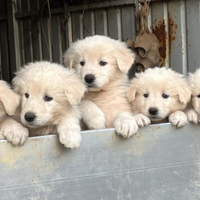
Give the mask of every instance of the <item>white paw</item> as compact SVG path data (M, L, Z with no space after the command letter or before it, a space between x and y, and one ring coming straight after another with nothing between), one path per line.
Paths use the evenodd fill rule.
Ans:
M195 110L192 109L188 111L187 114L188 121L194 123L194 124L198 124L199 122L199 117Z
M80 132L81 131L75 130L67 130L67 131L60 133L59 134L59 139L60 143L61 143L67 148L74 149L79 147L81 143L82 138Z
M104 129L105 127L105 117L100 115L95 117L94 117L88 120L87 123L86 123L89 129Z
M128 138L136 134L139 128L134 117L125 117L123 118L117 118L119 119L115 120L114 125L116 131L118 135L122 135L124 138Z
M148 125L152 123L151 122L150 119L146 116L142 114L138 114L134 116L135 119L139 127L143 127Z
M1 128L1 131L5 139L13 145L16 146L16 145L20 145L20 146L24 144L27 139L29 134L28 129L24 127L20 124L16 122L16 123L9 126L5 126Z
M177 127L178 128L183 127L187 122L187 118L186 114L181 111L177 111L173 113L169 116L169 121L172 125Z

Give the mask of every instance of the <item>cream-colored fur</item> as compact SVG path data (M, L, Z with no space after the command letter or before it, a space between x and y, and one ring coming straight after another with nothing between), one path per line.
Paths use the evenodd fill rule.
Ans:
M190 73L188 78L190 87L191 89L192 94L191 103L188 109L187 108L187 113L188 121L192 122L192 123L196 124L200 123L200 69L197 69L195 73L194 74Z
M12 120L11 116L15 115L16 110L19 105L20 101L20 97L15 92L11 90L10 86L4 81L1 80L0 83L0 139L6 139L6 140L14 145L20 145L24 144L25 141L28 136L28 130L22 126L22 125L13 119Z
M136 122L132 115L130 104L127 100L126 95L126 89L128 82L127 72L134 61L134 55L126 46L123 42L104 36L92 36L76 42L68 49L64 55L64 65L70 68L74 68L79 76L85 83L88 88L88 92L86 93L81 105L83 114L83 120L89 129L95 129L115 127L117 133L123 135L123 137L129 137L136 133L138 129ZM92 76L93 81L91 82L87 80L87 76Z
M184 126L187 122L187 116L183 111L186 107L191 97L191 92L186 80L182 75L177 73L170 69L164 68L155 68L153 69L149 69L136 75L136 78L133 79L129 88L127 92L127 96L129 100L132 104L132 109L134 113L138 123L140 127L147 125L151 123L157 123L164 122L168 120L173 126L180 127Z
M23 125L27 127L29 131L30 136L39 135L43 135L55 133L58 133L60 142L69 148L76 148L80 145L81 141L80 128L79 122L80 116L80 112L77 106L83 96L86 89L84 85L74 72L74 70L69 70L57 64L42 61L40 62L30 63L26 66L16 73L16 76L13 80L14 89L21 97L20 119Z

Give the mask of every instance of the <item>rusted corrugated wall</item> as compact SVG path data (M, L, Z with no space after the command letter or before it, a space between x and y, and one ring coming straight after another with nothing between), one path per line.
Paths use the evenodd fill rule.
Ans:
M81 6L68 6L66 1L61 0L53 1L48 5L48 1L36 0L5 0L1 2L0 10L2 10L0 16L0 67L4 80L10 80L13 76L13 72L26 63L38 60L47 60L55 62L62 63L62 54L72 42L85 37L96 34L107 35L115 39L125 40L129 39L134 40L139 30L139 22L134 13L138 10L139 5L137 0L126 0L122 1L116 0L95 2L94 4ZM200 56L198 49L200 46L200 42L199 38L200 34L200 0L169 0L165 1L161 0L152 0L150 6L150 11L148 19L148 25L151 31L156 34L160 43L161 65L172 68L184 74L195 71L199 66Z

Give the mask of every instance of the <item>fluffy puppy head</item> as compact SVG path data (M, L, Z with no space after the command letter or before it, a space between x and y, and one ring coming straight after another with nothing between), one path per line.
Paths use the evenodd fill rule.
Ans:
M16 76L13 80L14 89L17 93L21 95L21 112L20 116L23 124L31 128L35 128L42 127L48 125L56 125L60 121L63 116L70 114L72 107L77 105L80 101L83 96L86 89L84 85L74 72L74 70L69 70L57 64L42 61L42 62L29 63L29 64L16 73Z
M20 99L19 95L18 95L13 91L11 89L9 85L4 81L0 80L0 103L1 101L0 108L0 116L4 115L6 112L9 115L14 115L16 110L19 105Z
M192 95L192 105L197 113L200 115L200 69L199 69L193 74L190 73L188 78L189 80L189 84L191 89Z
M135 55L127 47L125 43L117 40L115 40L105 36L101 36L95 35L97 36L92 36L76 42L72 44L72 46L68 49L64 55L64 65L70 68L74 68L81 78L85 83L89 91L99 91L111 81L121 77L125 72L126 74L134 61Z
M141 113L149 117L153 121L160 121L168 117L172 113L178 110L183 110L186 106L189 101L190 101L191 93L189 86L186 81L182 75L175 72L170 69L164 68L152 68L154 69L149 69L136 75L136 78L133 79L129 88L128 87L127 95L128 99L132 104L133 112Z

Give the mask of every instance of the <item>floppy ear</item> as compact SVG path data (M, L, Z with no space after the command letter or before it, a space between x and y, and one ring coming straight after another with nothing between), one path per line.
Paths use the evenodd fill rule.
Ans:
M16 110L19 105L20 101L20 97L10 89L8 85L1 82L0 87L0 100L2 103L4 107L7 114L10 115L14 115Z
M129 49L124 46L125 47L118 49L120 48L116 49L115 55L117 60L117 62L118 66L121 71L125 73L129 73L128 72L135 60L135 54L132 53L130 49Z
M25 89L26 82L24 74L26 70L25 68L22 68L14 74L17 76L14 77L12 81L13 89L17 94L22 94L23 92L24 87Z
M67 68L72 69L73 68L74 60L73 53L70 49L68 50L64 53L63 59L64 57L64 66Z
M181 103L185 104L189 103L189 102L191 98L191 94L192 94L189 86L185 80L181 80L180 82L179 80L179 84L177 90L178 88L179 99Z
M135 84L134 84L130 85L130 86L127 91L127 97L129 102L133 102L135 99L137 88Z
M64 92L67 98L67 99L71 106L76 106L81 100L84 95L85 91L86 93L86 88L85 86L80 79L79 79L75 76L73 76L73 77L67 80L64 85Z

